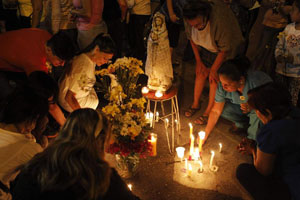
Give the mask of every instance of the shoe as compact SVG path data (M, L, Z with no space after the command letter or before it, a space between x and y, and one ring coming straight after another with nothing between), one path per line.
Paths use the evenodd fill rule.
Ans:
M208 116L205 116L203 115L199 117L194 121L195 124L200 125L206 125L208 121Z
M197 108L193 108L190 106L184 113L185 117L189 117L188 118L193 116L196 112L200 110L201 107Z

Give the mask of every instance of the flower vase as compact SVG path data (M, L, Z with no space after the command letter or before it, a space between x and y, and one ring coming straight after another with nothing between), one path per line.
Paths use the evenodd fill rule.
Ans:
M135 154L136 155L130 156L122 156L118 154L115 155L116 159L116 168L119 174L122 178L130 178L134 176L137 172L138 168L138 163L139 165L140 160L139 156Z

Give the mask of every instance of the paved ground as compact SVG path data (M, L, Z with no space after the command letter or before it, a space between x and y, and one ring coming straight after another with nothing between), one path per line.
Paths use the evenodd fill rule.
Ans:
M143 199L148 200L159 200L170 199L174 200L203 199L207 200L224 199L251 199L237 181L235 177L235 170L238 165L243 162L251 162L250 157L240 155L235 148L241 139L241 136L234 135L228 132L231 123L221 119L210 136L203 148L203 156L204 172L201 174L197 173L200 164L191 162L193 169L192 176L188 177L182 170L186 164L178 162L173 162L178 160L176 153L170 154L168 150L166 139L164 126L162 122L156 124L153 132L158 134L158 155L155 157L150 157L141 161L138 174L134 177L125 181L133 185L133 192ZM206 89L202 97L202 109L192 118L186 118L183 114L185 109L191 104L193 96L194 72L194 61L183 62L181 66L174 68L179 77L178 81L180 88L178 96L179 100L181 127L181 133L180 144L175 144L175 146L183 146L188 150L189 142L189 130L188 123L193 122L195 118L201 114L207 103L208 93ZM219 167L218 171L214 173L208 170L210 155L211 150L215 150L215 164ZM179 47L184 47L187 41L182 33ZM181 57L183 48L178 48L176 53L179 58ZM221 142L223 146L222 154L218 152L218 145ZM204 128L200 126L194 126L196 133ZM106 156L113 166L114 164L112 156ZM169 108L169 105L164 106Z

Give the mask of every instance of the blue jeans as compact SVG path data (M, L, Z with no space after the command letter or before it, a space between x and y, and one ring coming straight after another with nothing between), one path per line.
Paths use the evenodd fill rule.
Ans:
M261 126L261 123L255 112L253 110L250 112L246 114L242 113L242 111L239 104L234 104L228 101L226 101L221 117L222 117L230 121L234 122L237 127L240 128L246 128L248 127L247 131L248 135L248 138L251 139L256 140L256 136L260 126Z

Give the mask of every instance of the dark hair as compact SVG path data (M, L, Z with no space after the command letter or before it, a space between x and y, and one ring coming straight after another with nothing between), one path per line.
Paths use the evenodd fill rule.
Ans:
M104 128L103 117L93 109L85 108L87 109L78 109L71 113L55 141L46 149L42 153L38 154L27 164L25 166L23 170L30 173L37 181L42 193L64 191L72 192L72 195L77 197L77 199L96 199L100 196L104 195L109 187L111 170L108 164L102 160L100 153L104 152L104 147L98 144L102 144L107 137L108 133L106 131L102 131Z
M53 101L54 103L57 102L58 92L58 85L52 77L48 74L42 71L35 71L31 73L30 74L28 78L28 85L35 90L35 92L47 99L48 99L53 96Z
M294 3L295 5L298 9L300 12L300 0L295 0Z
M73 58L73 57L76 53L76 46L72 40L67 34L62 31L59 31L59 32L53 35L47 42L47 46L51 48L53 54L61 59L65 61L67 61Z
M248 97L249 95L248 103L250 107L259 111L265 116L269 115L268 111L270 111L272 115L272 119L281 119L285 117L288 113L290 111L291 105L290 101L291 97L289 91L284 86L274 83L268 83L248 91Z
M23 86L21 87L17 87L12 94L11 94L4 100L2 110L2 117L1 122L7 124L16 124L24 122L34 122L37 118L45 116L48 112L49 108L48 100L44 98L39 95L31 88L27 86Z
M212 10L212 3L204 0L191 0L186 3L183 8L183 17L187 19L194 19L199 16L204 16L209 17L210 14Z
M250 67L250 62L248 58L244 56L239 56L239 57L225 61L220 67L218 70L218 74L224 75L233 81L238 81L242 78L240 77L247 77L247 74Z
M114 54L116 50L116 46L114 42L110 36L111 35L107 34L101 33L95 38L91 44L90 44L84 49L79 53L85 53L89 52L95 48L95 46L98 46L101 52L102 52L110 54Z

